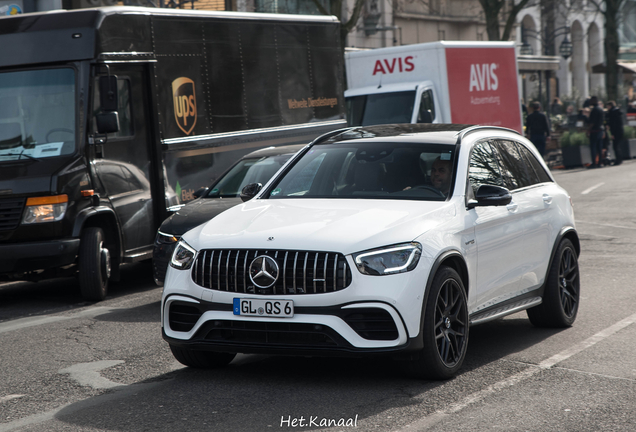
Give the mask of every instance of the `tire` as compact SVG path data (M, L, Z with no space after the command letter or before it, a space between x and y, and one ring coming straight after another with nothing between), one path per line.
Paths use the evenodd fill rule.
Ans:
M577 316L580 294L580 281L577 254L572 242L568 239L563 239L559 245L551 263L541 304L526 311L532 324L538 327L562 328L572 326Z
M208 351L200 351L183 348L170 345L170 348L175 359L186 366L196 368L206 368L206 369L223 367L229 364L233 360L236 355L235 353L224 353Z
M111 269L110 254L108 250L104 245L104 233L101 228L93 227L89 227L83 231L80 242L79 255L79 281L82 297L87 300L92 301L102 301L106 296Z
M464 285L458 273L452 268L443 266L439 270L433 280L426 302L423 315L423 349L417 353L406 362L406 372L415 377L440 380L452 378L462 366L468 346L469 327L467 301Z

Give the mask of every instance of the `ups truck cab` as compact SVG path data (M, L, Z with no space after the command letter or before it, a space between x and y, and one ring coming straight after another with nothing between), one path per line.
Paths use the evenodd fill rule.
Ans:
M82 296L92 301L105 298L109 280L118 280L120 264L149 259L159 224L179 205L194 198L198 189L208 186L235 161L252 150L277 144L306 143L323 133L345 126L338 21L333 17L318 17L116 7L29 14L0 18L0 280L30 280L78 274Z

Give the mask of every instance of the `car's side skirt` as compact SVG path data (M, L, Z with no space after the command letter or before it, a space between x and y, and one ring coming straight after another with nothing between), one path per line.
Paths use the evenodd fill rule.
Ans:
M539 295L541 290L536 290L519 297L515 298L470 315L470 325L475 325L484 323L495 320L520 311L525 310L538 305L542 303L542 297Z

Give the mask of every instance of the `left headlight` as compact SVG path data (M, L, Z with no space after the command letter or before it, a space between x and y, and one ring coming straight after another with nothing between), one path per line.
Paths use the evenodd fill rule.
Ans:
M363 252L353 255L354 260L359 271L364 274L369 275L386 275L407 272L412 270L416 267L421 255L422 248L420 244L415 242L407 243L390 246Z
M196 254L196 250L187 244L184 240L180 240L176 247L171 259L170 264L172 267L181 270L185 270L189 269L194 261Z
M32 224L59 221L63 219L68 205L68 195L56 195L58 196L36 197L32 197L27 199L25 211L22 220L22 224Z

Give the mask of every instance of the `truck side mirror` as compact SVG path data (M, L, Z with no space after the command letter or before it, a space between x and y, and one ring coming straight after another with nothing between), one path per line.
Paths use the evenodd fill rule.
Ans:
M105 134L118 132L120 129L119 120L117 111L112 111L108 112L105 112L95 115L97 130L98 134Z
M104 111L117 111L118 109L117 79L117 77L112 75L106 76L100 76L99 81L100 101L101 109Z
M512 199L510 192L505 188L493 185L481 185L478 189L475 195L475 199L468 200L467 208L473 208L479 206L501 206L509 204Z
M258 193L262 188L263 185L260 183L252 183L247 185L241 190L240 197L243 202L245 202L251 199L258 194Z

